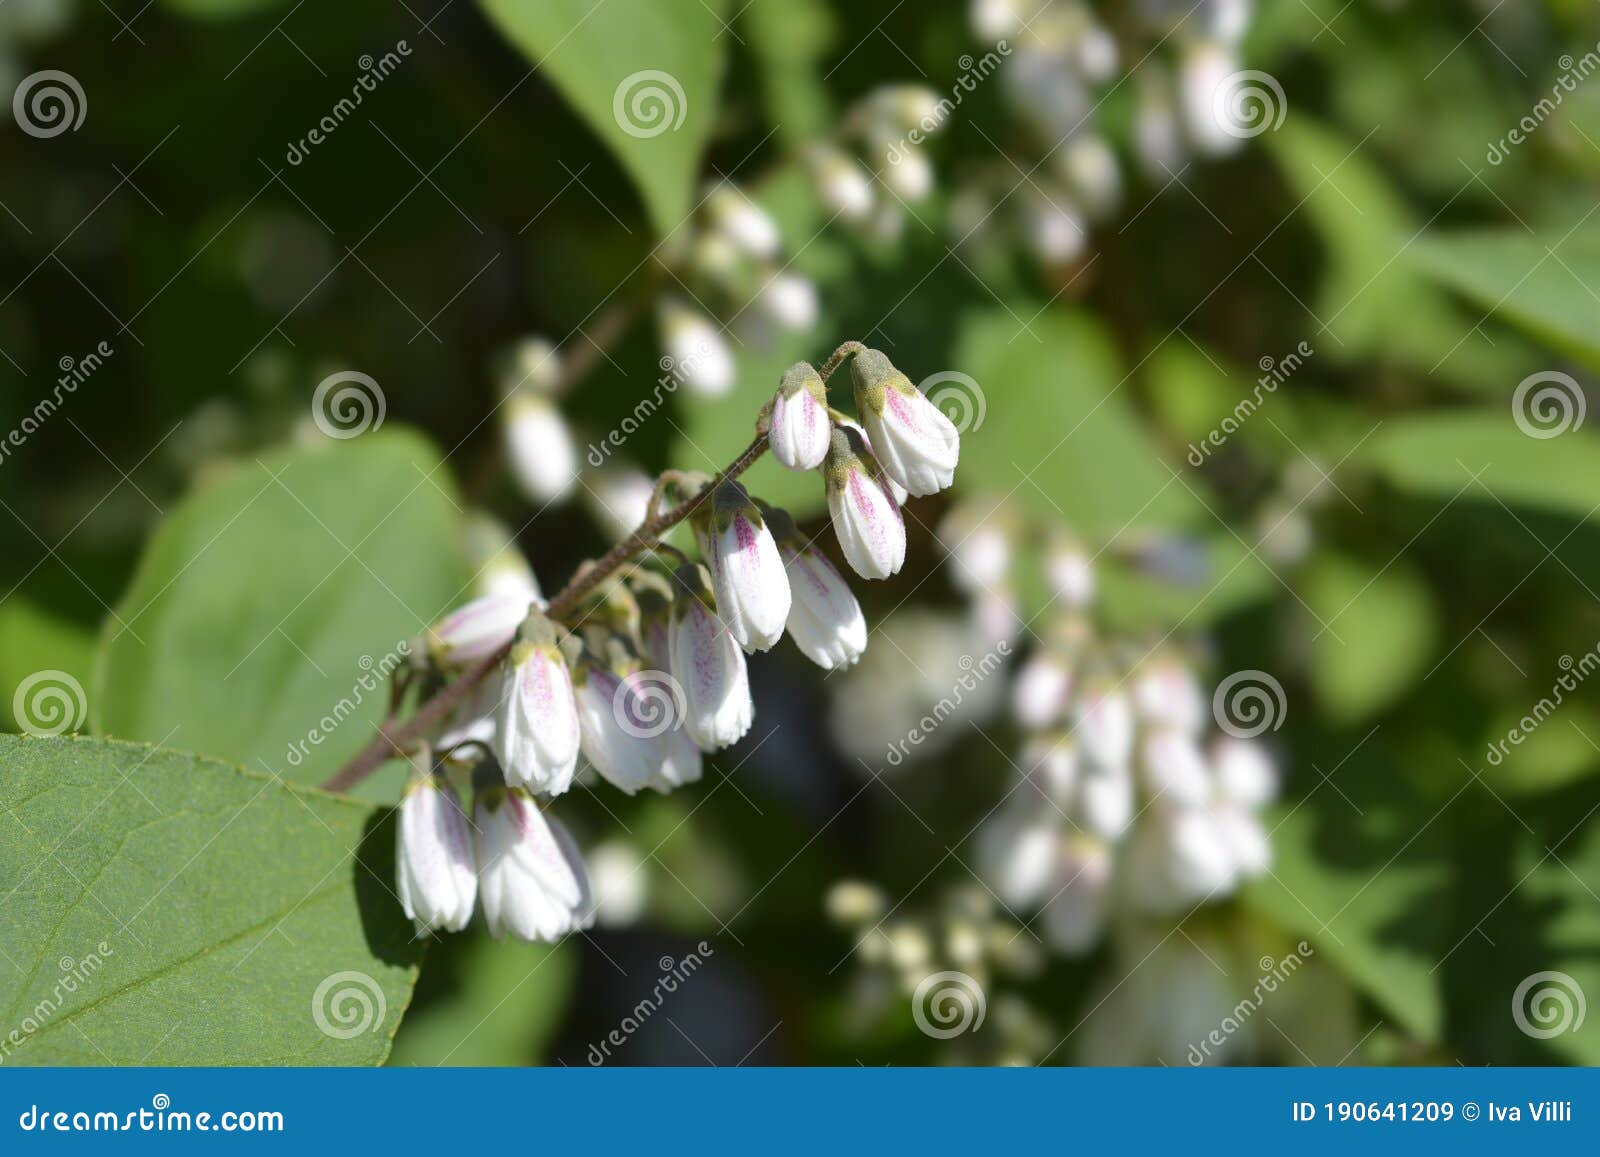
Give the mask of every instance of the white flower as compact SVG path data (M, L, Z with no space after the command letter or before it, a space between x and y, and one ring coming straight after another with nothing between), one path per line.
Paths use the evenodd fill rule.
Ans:
M1140 741L1141 767L1145 789L1152 798L1163 798L1179 805L1200 806L1210 799L1213 784L1203 754L1192 734L1172 727L1159 727L1147 731Z
M952 564L951 581L972 595L999 586L1007 578L1012 558L1010 529L996 511L981 512L972 506L957 506L940 524L937 535Z
M1184 663L1172 655L1165 655L1146 663L1135 681L1134 696L1141 718L1151 724L1174 728L1194 736L1201 732L1209 715L1210 706L1192 670Z
M831 423L828 413L826 389L815 369L806 362L793 365L785 372L773 401L769 422L768 439L773 454L782 465L792 470L810 470L820 467L828 451L831 438Z
M1053 544L1045 559L1046 576L1053 597L1069 609L1083 610L1092 602L1095 591L1095 576L1091 560L1087 552L1074 541L1062 540Z
M476 595L519 595L531 599L542 599L542 594L535 574L517 546L509 529L492 515L473 509L463 518L462 541L468 563L474 574L473 589Z
M525 591L478 598L453 611L428 630L427 642L433 658L442 665L459 666L472 664L509 645L532 607L543 607L543 600Z
M1234 135L1233 126L1222 118L1228 112L1225 101L1218 105L1217 94L1229 77L1239 70L1239 61L1235 49L1223 44L1200 40L1188 43L1182 49L1179 80L1180 105L1189 135L1197 150L1208 156L1223 156L1236 151L1244 145L1243 137Z
M1058 155L1058 164L1063 176L1093 216L1099 218L1113 210L1121 200L1122 182L1120 167L1115 154L1102 136L1095 134L1076 134Z
M467 820L454 790L427 769L430 753L413 758L414 773L408 783L398 810L396 835L397 892L405 912L419 933L432 930L460 931L470 920L477 893L477 882L473 867L472 846Z
M857 662L866 649L868 633L866 622L858 602L845 579L824 556L793 538L785 537L778 544L788 576L792 595L791 607L786 626L789 635L803 654L817 665L829 670L849 667Z
M1003 903L1012 908L1029 908L1049 896L1057 863L1059 836L1056 826L1019 808L1007 808L986 821L978 832L975 848L979 872L993 888Z
M884 579L899 571L904 562L906 547L905 525L898 505L887 490L882 470L859 433L848 427L835 427L824 466L827 501L834 531L848 564L865 579Z
M895 194L908 201L919 201L930 193L934 184L934 173L931 165L921 150L914 147L896 147L888 152L887 162L878 174L884 182Z
M509 398L516 393L549 394L559 388L563 372L562 360L554 346L543 336L531 336L519 340L513 344L497 367L497 382L502 396Z
M544 396L520 390L508 397L502 408L508 460L519 483L529 498L538 503L548 503L566 494L576 482L579 470L579 457L569 429L553 402Z
M1063 715L1072 683L1072 671L1054 652L1039 651L1024 663L1013 683L1011 701L1012 713L1017 723L1025 729L1036 730L1051 726Z
M559 794L569 789L579 754L579 724L571 679L561 653L554 644L554 632L545 626L546 642L537 641L524 632L524 641L514 646L504 676L496 727L494 750L508 781L540 793Z
M698 781L703 773L703 759L701 751L684 726L674 726L654 743L658 758L650 777L649 786L659 793L668 795L674 788Z
M1119 53L1116 39L1107 28L1097 22L1090 22L1083 30L1075 47L1079 66L1086 78L1096 84L1108 83L1116 74L1119 61Z
M682 689L686 708L685 725L694 742L708 752L735 744L747 732L754 717L745 657L736 639L708 605L712 596L702 567L685 567L676 576L679 587L672 605L669 633L670 670Z
M873 450L886 473L914 496L932 494L951 485L959 456L959 434L952 422L878 351L869 349L855 355L851 364L857 411L868 433Z
M893 499L897 507L903 507L910 496L907 490L881 470L880 465L878 479L880 484L886 486L888 492ZM847 427L859 435L869 454L872 454L872 444L865 428L853 420L846 417L835 418L837 424Z
M656 741L625 729L623 724L625 705L621 700L623 679L591 658L580 659L574 682L575 698L578 714L581 751L598 774L630 796L651 783L663 761Z
M1237 44L1245 37L1251 19L1254 0L1212 0L1209 13L1212 33L1218 40L1228 44Z
M782 242L777 225L771 217L736 186L725 182L716 187L707 197L706 209L716 228L745 253L761 258L769 258L777 254Z
M1277 794L1278 772L1261 741L1220 735L1211 745L1210 754L1220 793L1226 799L1247 808L1259 808L1272 801Z
M1184 148L1176 103L1166 68L1153 64L1139 68L1139 94L1134 133L1135 152L1146 174L1155 181L1170 182L1184 166Z
M1037 788L1047 794L1059 808L1066 806L1074 796L1079 780L1079 760L1076 746L1071 737L1060 733L1041 733L1030 738L1018 755L1024 777Z
M733 387L736 370L733 355L715 324L704 315L674 300L666 299L659 310L663 343L672 365L672 372L691 392L710 397L724 395Z
M1062 196L1041 195L1028 199L1024 212L1028 240L1037 259L1046 265L1063 265L1079 259L1087 248L1088 230L1081 216Z
M1135 816L1135 790L1131 772L1126 766L1106 767L1086 762L1081 768L1077 812L1085 829L1108 840L1119 840L1128 830Z
M837 149L830 146L818 146L809 156L812 175L819 197L830 212L851 222L863 222L870 214L875 203L870 176L858 163Z
M756 295L756 306L778 326L786 330L799 332L808 330L816 324L820 312L816 287L809 279L794 273L778 272L767 280Z
M783 562L762 515L741 485L728 479L719 485L706 505L710 513L697 521L696 529L703 537L719 614L734 637L746 651L768 650L781 638L791 606L791 594Z
M1231 891L1236 878L1237 862L1222 827L1218 824L1215 811L1204 807L1181 807L1170 812L1168 834L1171 844L1173 882L1181 888L1186 899L1208 899Z
M1221 839L1228 848L1236 870L1242 876L1251 877L1264 873L1270 865L1272 858L1270 840L1259 819L1254 813L1234 803L1224 801L1212 809L1212 820Z
M1108 768L1127 768L1132 754L1134 739L1134 715L1128 699L1116 686L1103 679L1099 679L1085 689L1074 707L1074 730L1079 739L1086 757L1097 765Z
M623 466L609 466L594 471L587 480L586 491L593 500L593 511L613 537L619 540L631 534L645 519L655 485L651 478L635 468Z
M1092 836L1083 835L1066 837L1061 846L1056 870L1060 880L1053 895L1042 907L1040 921L1046 939L1059 951L1068 955L1078 955L1088 951L1100 938L1106 920L1111 872L1111 851L1105 842Z
M475 809L479 890L489 931L497 939L508 935L527 941L555 942L573 931L588 927L592 920L592 902L585 868L569 833L556 821L547 821L530 795L518 787L492 787L478 793Z
M648 899L650 881L646 863L629 843L621 839L613 839L589 849L588 864L598 924L610 928L625 927L634 923L643 915Z

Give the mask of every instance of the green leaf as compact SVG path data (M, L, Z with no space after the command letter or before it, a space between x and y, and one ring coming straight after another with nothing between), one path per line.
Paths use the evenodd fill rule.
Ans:
M1042 312L1024 302L1014 314L1004 309L982 309L962 318L953 368L975 380L977 387L963 439L958 484L964 492L1009 494L1040 517L1062 521L1091 539L1145 529L1168 529L1204 518L1203 509L1145 433L1135 412L1118 356L1104 327L1085 311L1057 308Z
M482 936L467 941L457 960L457 985L445 998L419 1008L407 1017L388 1060L389 1065L518 1066L540 1062L559 1024L576 979L578 958L572 945L532 945L516 941L498 941ZM429 963L430 981L439 962L434 954Z
M1405 695L1422 674L1430 657L1437 631L1433 598L1425 579L1416 568L1400 559L1379 567L1327 551L1309 562L1301 579L1301 595L1320 623L1310 622L1310 681L1324 716L1337 725L1352 725L1365 721Z
M1415 245L1412 259L1418 269L1524 329L1555 348L1585 361L1590 367L1600 367L1600 333L1595 324L1600 306L1595 287L1600 286L1600 227L1583 226L1573 230L1533 235L1521 227L1429 236Z
M432 447L413 434L387 430L354 440L292 450L242 466L185 499L155 531L128 592L107 625L90 707L95 732L183 746L303 782L319 782L365 742L387 705L387 673L400 663L411 639L463 597L464 567L458 556L451 483Z
M95 637L91 629L57 616L17 593L0 602L0 719L7 730L23 731L15 710L43 691L48 699L35 707L48 709L49 688L62 688L77 704L73 707L65 698L59 702L70 711L60 730L78 730L83 724L84 699L83 688L89 686L95 651ZM55 719L32 716L29 722L31 729L57 731Z
M5 1063L95 1065L253 1064L354 1065L381 1063L411 994L421 951L391 894L393 835L372 808L190 754L113 741L0 737L0 877L8 886L0 910L1 1022L11 1031Z
M726 47L734 38L722 29L723 0L611 0L599 5L588 0L480 0L483 8L502 33L544 72L615 155L636 184L658 234L672 233L689 211L703 151L713 127Z
M1435 499L1504 503L1592 517L1600 497L1600 441L1579 428L1551 438L1530 437L1517 426L1508 407L1504 413L1462 412L1411 417L1386 422L1358 451L1355 458L1401 489Z

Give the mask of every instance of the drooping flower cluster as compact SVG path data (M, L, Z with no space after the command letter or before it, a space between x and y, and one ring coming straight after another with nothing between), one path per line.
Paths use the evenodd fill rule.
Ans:
M1085 0L971 0L970 23L974 35L983 42L1005 44L1011 50L1000 76L1005 96L1042 152L1042 159L1023 158L991 169L963 188L951 209L954 235L971 244L994 228L997 209L1015 217L1014 228L1042 266L1069 267L1087 255L1092 226L1115 212L1123 200L1123 165L1096 120L1107 93L1123 83L1124 62L1129 62L1138 99L1131 144L1142 169L1160 187L1172 181L1185 168L1187 153L1216 157L1242 145L1247 134L1218 118L1219 92L1240 69L1239 46L1250 23L1254 0L1203 0L1198 4L1151 0L1136 6L1114 35ZM1016 165L1030 174L1025 188L1018 190Z
M1114 909L1170 918L1233 891L1239 881L1267 870L1271 846L1256 812L1274 797L1278 773L1261 743L1226 732L1207 738L1212 708L1188 659L1172 645L1149 650L1100 635L1086 611L1092 575L1079 548L1060 546L1047 564L1059 607L1041 632L1045 641L1019 669L1012 687L1012 715L1028 735L1017 759L1021 777L977 834L978 866L1005 902L1018 910L1039 911L1044 934L1062 953L1082 953L1094 946Z
M399 813L399 895L419 931L460 929L480 901L492 934L551 941L587 925L594 909L584 864L567 832L543 811L588 771L630 795L646 788L664 793L701 778L703 754L731 746L750 730L753 714L746 655L771 649L787 633L804 655L825 669L851 666L865 651L868 631L860 606L843 576L785 512L753 498L729 471L713 479L669 475L646 506L673 496L676 502L628 542L635 551L680 560L669 572L638 565L630 574L604 573L573 596L548 603L500 528L479 521L470 533L474 552L495 575L481 596L442 619L426 638L427 677L446 684L471 670L481 681L413 756L415 770ZM821 374L803 362L785 374L748 457L770 447L784 466L821 473L837 542L849 566L864 578L887 578L905 561L905 531L895 486L923 495L951 484L960 448L954 426L878 351L857 347L852 365L856 407L882 457L869 448L866 432L829 407ZM660 543L659 534L679 518L688 520L704 563ZM474 800L470 823L451 782L449 768L470 767Z
M805 158L814 188L830 217L880 240L893 240L903 230L905 214L934 190L934 170L921 145L939 127L946 115L935 92L916 85L887 85L866 94L846 111L835 138L811 144Z

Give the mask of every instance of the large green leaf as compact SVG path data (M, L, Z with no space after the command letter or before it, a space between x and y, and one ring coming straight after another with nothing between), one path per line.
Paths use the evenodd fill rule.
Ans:
M410 996L420 952L392 895L392 834L372 808L192 755L135 744L74 738L32 739L0 736L0 879L8 888L0 905L0 1020L13 1034L2 1039L6 1063L95 1065L246 1064L374 1064L382 1062Z
M977 310L962 319L954 367L972 379L972 403L961 415L967 418L958 479L963 491L1008 494L1043 518L1061 520L1090 539L1144 529L1167 529L1206 518L1203 509L1146 435L1132 407L1132 395L1111 340L1100 323L1081 310L1054 308L1043 312L1025 304L1016 313L996 308ZM946 388L962 388L955 379Z
M1391 705L1420 680L1430 657L1437 627L1432 595L1421 572L1401 558L1379 566L1328 551L1311 560L1300 579L1301 595L1321 623L1309 622L1311 684L1326 719L1340 725L1355 725Z
M1532 437L1520 430L1509 408L1502 413L1466 412L1418 416L1389 421L1359 449L1355 459L1374 469L1392 484L1405 490L1441 500L1492 501L1496 497L1510 506L1520 505L1592 517L1600 500L1600 442L1580 427L1554 437Z
M458 953L455 987L448 995L408 1016L389 1057L390 1065L517 1066L540 1062L560 1022L576 978L578 961L573 945L532 945L517 941L497 941L480 935ZM429 980L438 960L430 956Z
M459 599L465 575L457 551L450 480L432 447L412 434L386 430L354 440L297 449L244 465L183 501L155 532L129 591L108 623L90 706L96 732L181 746L306 782L319 782L365 741L386 707L386 673L397 665L412 638Z
M0 602L0 719L7 730L58 733L82 728L86 706L83 689L89 685L96 642L92 629L56 615L17 593ZM58 720L51 712L54 703L67 712Z
M690 208L702 153L713 127L726 47L734 37L722 29L723 0L540 0L481 0L483 8L504 34L553 82L589 125L614 152L639 189L656 231L667 235L678 226ZM530 130L530 141L537 140L537 128Z
M1590 224L1577 229L1547 234L1531 234L1521 227L1425 237L1414 247L1413 259L1419 269L1559 349L1600 368L1600 329L1595 325L1600 306L1600 228Z

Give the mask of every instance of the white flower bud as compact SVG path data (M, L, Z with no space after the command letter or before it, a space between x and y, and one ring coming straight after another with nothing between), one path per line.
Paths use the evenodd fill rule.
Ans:
M737 186L724 182L716 187L707 197L706 210L714 225L738 247L746 253L759 258L769 258L776 255L781 245L780 233L774 220Z
M1008 576L1012 559L1011 538L1007 522L997 509L982 510L970 505L958 505L939 524L937 535L952 564L951 578L956 585L970 594L1000 586Z
M479 890L490 935L498 939L508 934L525 941L556 942L572 931L588 927L594 917L586 870L571 837L558 822L547 820L531 796L521 788L496 786L478 792L475 809Z
M836 537L849 565L865 579L884 579L899 571L904 562L906 547L905 527L899 506L887 490L882 470L859 433L847 427L835 427L823 469L829 510Z
M1151 64L1141 68L1137 74L1140 78L1134 137L1135 150L1144 171L1153 180L1165 183L1171 181L1184 167L1184 148L1176 103L1166 68Z
M1097 22L1090 22L1083 29L1075 47L1079 67L1086 79L1096 84L1105 84L1117 74L1119 60L1119 51L1116 39L1109 30Z
M1053 800L1059 808L1064 808L1074 796L1079 780L1079 759L1076 745L1070 736L1060 733L1047 733L1034 736L1026 743L1019 754L1019 761L1026 779Z
M792 600L786 628L790 637L805 656L826 670L846 668L857 662L866 649L868 634L867 624L858 602L847 582L827 558L807 546L797 533L780 536L778 546L789 578ZM789 527L793 525L784 514L783 520Z
M686 565L675 575L678 588L671 609L669 634L670 670L682 689L686 705L685 723L691 737L703 750L714 751L739 741L748 731L754 716L745 657L737 641L711 608L712 596L703 567Z
M1179 807L1170 816L1169 837L1171 844L1173 882L1179 884L1186 899L1195 900L1213 898L1231 891L1236 880L1237 862L1215 811L1205 807Z
M881 890L873 885L855 880L841 880L830 887L825 897L824 906L830 919L841 925L864 924L874 923L881 918L887 907L887 902Z
M620 839L613 839L591 849L588 858L588 867L597 920L602 927L619 928L634 924L643 914L648 900L649 878L646 864L631 845Z
M1134 740L1134 719L1131 704L1119 688L1102 678L1086 688L1074 708L1074 730L1082 746L1085 757L1097 765L1107 768L1127 768L1131 758Z
M1170 727L1191 735L1200 735L1209 717L1209 704L1191 668L1172 655L1164 655L1145 664L1134 683L1134 697L1140 717L1148 723L1162 727Z
M832 146L818 146L809 156L811 172L820 199L829 211L849 222L859 223L865 221L872 212L875 199L869 174L854 160Z
M1025 208L1027 237L1036 258L1045 265L1064 265L1079 259L1087 249L1088 229L1081 215L1061 194L1048 197L1041 195L1030 198Z
M553 345L544 337L532 336L517 341L507 352L498 369L497 379L501 394L507 398L519 393L527 393L548 395L560 386L563 368L560 356Z
M1046 579L1054 599L1068 609L1079 610L1087 608L1093 600L1097 585L1090 554L1074 541L1063 540L1052 545L1045 559Z
M566 494L576 482L579 469L578 454L568 427L553 402L539 394L522 391L509 396L501 408L509 464L524 492L536 503L549 503Z
M560 794L569 788L575 771L579 752L579 726L571 678L547 621L532 630L524 630L523 639L513 647L503 678L494 749L508 782L541 793Z
M1141 769L1145 789L1151 798L1164 799L1176 804L1198 806L1208 802L1212 792L1212 780L1199 746L1191 733L1169 727L1159 727L1146 732L1140 741Z
M1197 150L1206 156L1217 157L1234 153L1244 145L1244 139L1230 131L1232 125L1224 124L1215 98L1218 90L1240 67L1235 50L1223 44L1203 40L1190 42L1183 47L1179 78L1180 105L1189 136Z
M1211 35L1224 44L1237 45L1247 33L1252 15L1254 0L1211 0L1209 15Z
M969 23L977 39L984 41L996 41L1013 37L1023 30L1028 17L1020 0L971 0L969 12Z
M791 593L781 557L763 516L740 483L729 480L720 484L705 507L709 513L697 520L696 529L703 537L719 615L745 651L769 650L782 636L791 606Z
M1058 656L1049 651L1039 651L1030 657L1019 670L1012 688L1011 704L1012 714L1019 726L1032 731L1051 726L1062 717L1072 685L1072 671Z
M492 516L476 509L468 513L463 522L462 539L469 566L475 575L473 584L475 593L480 596L507 595L542 601L542 593L535 574L517 546L508 528Z
M826 389L815 369L802 361L785 372L773 401L769 424L769 443L774 455L782 465L792 470L809 470L820 467L828 451L831 438L831 423L828 413Z
M1078 794L1078 813L1085 829L1108 840L1118 840L1127 832L1135 817L1135 788L1130 770L1126 767L1108 768L1089 763L1083 765Z
M819 305L816 287L810 280L799 274L780 272L769 278L758 292L756 298L756 306L778 326L788 331L803 332L815 325L819 314Z
M709 397L725 395L734 385L736 369L733 355L717 326L703 314L672 299L666 299L660 307L660 325L666 353L672 364L672 372L691 392Z
M466 818L455 791L427 768L432 754L425 752L413 757L413 773L405 789L397 814L396 840L397 892L407 917L411 919L419 933L434 930L460 931L470 920L477 893L471 839Z
M1278 772L1264 745L1257 740L1220 736L1211 745L1210 754L1219 789L1225 799L1250 809L1265 806L1277 796Z
M698 781L703 775L703 754L683 725L675 725L655 741L657 760L648 785L659 794L668 794L676 788Z
M887 486L888 492L898 507L903 507L910 496L907 490L882 471L880 466L879 483ZM835 419L837 425L842 425L856 432L860 437L868 452L872 454L872 444L865 428L855 421L846 417L840 417Z
M879 176L893 192L906 201L919 201L932 191L934 184L934 170L921 149L913 146L903 147L896 145L888 152L885 165L879 170Z
M996 814L982 824L977 835L975 849L979 873L1008 907L1018 909L1030 907L1048 897L1057 864L1059 836L1055 825L1011 807Z
M574 689L578 715L581 751L596 771L609 782L630 795L651 784L662 762L662 754L657 743L647 736L652 729L625 728L624 721L629 719L626 695L621 677L587 656L579 660L574 679Z
M1091 836L1069 836L1062 845L1056 870L1061 880L1055 892L1041 910L1040 924L1046 940L1065 955L1080 955L1090 950L1100 938L1106 920L1112 866L1110 850L1104 842Z
M543 600L523 592L487 596L475 599L447 615L427 631L427 642L432 658L442 666L466 666L485 658L511 643L517 630L533 607L543 608Z
M1058 157L1060 171L1092 216L1099 220L1113 211L1121 200L1122 192L1121 170L1116 155L1103 137L1093 133L1081 133L1074 136L1063 148Z
M1270 840L1257 816L1241 806L1231 803L1223 803L1212 810L1212 818L1221 839L1228 847L1236 870L1241 876L1250 877L1261 875L1270 867L1272 856Z
M654 482L640 470L623 466L609 466L592 472L586 486L586 493L593 499L593 511L614 539L626 538L644 522L654 490Z
M886 473L914 496L929 495L951 485L959 457L959 433L950 419L909 381L880 351L869 349L855 355L851 364L857 412L868 433L874 453Z

